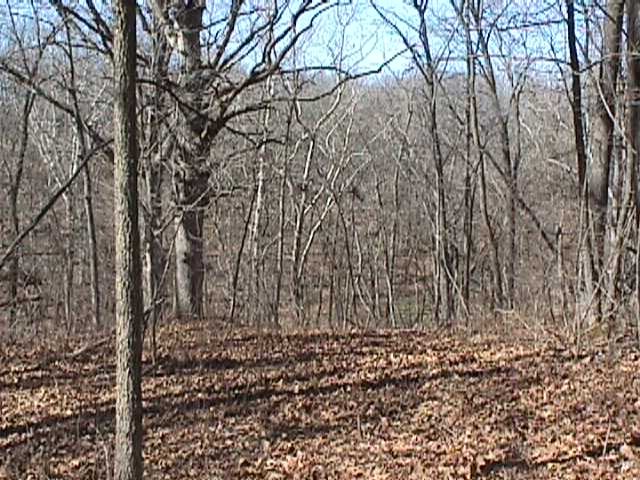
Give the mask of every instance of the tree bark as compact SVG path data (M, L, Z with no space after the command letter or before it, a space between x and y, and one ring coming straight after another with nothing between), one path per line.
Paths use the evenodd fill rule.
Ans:
M93 323L96 328L100 327L102 323L101 316L101 304L99 278L99 265L97 239L94 212L92 196L93 192L91 177L91 172L88 163L84 170L84 177L83 182L87 235L89 239L90 283L92 303L92 311ZM83 155L86 155L86 148L82 148ZM82 131L78 135L85 135Z
M469 27L470 10L468 4L463 3L457 12L459 19L464 25L466 56L466 69L467 73L466 82L465 121L465 149L466 159L464 185L464 217L463 224L464 246L464 259L462 276L463 280L462 287L463 307L468 322L471 309L470 296L471 278L471 265L474 248L474 214L476 187L474 180L472 187L472 172L476 172L472 165L473 128L472 123L472 99L475 94L474 87L472 83L472 71L475 72L474 47Z
M602 318L607 316L603 287L606 283L603 279L605 265L607 220L609 201L609 188L612 158L614 151L614 135L616 111L616 91L619 72L622 25L624 9L624 0L609 0L604 21L603 56L600 66L594 128L593 133L595 160L592 164L588 181L589 196L591 201L591 213L593 217L593 243L595 247L591 289L593 289L594 303L596 307L596 317Z
M136 123L136 9L135 2L116 0L115 5L117 23L114 47L114 76L116 84L114 116L115 167L114 182L115 191L116 309L116 421L114 467L114 480L141 480L143 472L142 445L142 407L141 374L143 299L142 293L140 237L138 223L138 153Z
M176 296L175 313L178 318L201 318L203 311L203 285L204 275L203 240L202 236L204 220L204 213L192 207L182 211L176 220L175 254L176 258Z
M18 237L20 233L20 216L18 202L24 171L24 167L29 137L29 120L35 99L35 95L31 93L27 93L24 101L22 113L21 137L17 159L17 167L9 189L9 198L11 221L15 236ZM20 253L15 251L11 261L9 277L10 279L10 322L12 325L16 322L18 305L17 301L18 295L18 288L20 268Z
M571 85L571 93L572 97L570 102L573 116L574 132L576 151L576 157L578 176L579 191L581 198L584 192L586 175L586 152L584 136L584 130L580 65L578 57L576 33L575 28L575 9L573 0L566 0L567 12L567 30L572 82Z
M629 3L627 10L628 47L628 66L629 76L627 92L628 96L628 135L631 143L630 156L632 196L635 206L635 224L637 240L636 245L636 267L635 271L636 281L636 294L637 337L640 346L640 215L637 180L638 176L638 158L640 150L640 6L637 0Z
M164 282L166 267L166 260L163 242L162 227L162 220L163 208L162 195L164 180L163 162L165 153L165 142L162 136L162 119L165 112L164 107L163 83L166 79L169 58L167 42L160 30L160 23L155 19L153 38L154 51L151 70L152 76L156 82L152 89L152 106L149 118L149 132L148 137L149 155L145 166L144 177L147 210L144 218L145 222L144 254L145 258L144 269L144 279L146 307L151 309L147 327L151 328L151 337L152 355L155 360L156 345L155 326L161 315L163 305L161 299L164 293Z
M70 331L74 326L73 314L74 310L74 293L75 271L75 227L76 219L75 212L76 208L75 193L73 187L70 187L66 195L66 219L67 227L65 247L65 255L64 306L66 328ZM74 158L72 166L72 171L76 166L76 159Z
M200 33L203 27L202 18L206 3L202 0L197 0L184 7L181 2L174 2L180 12L176 18L179 28L177 32L183 72L181 86L187 106L182 106L180 117L181 130L178 143L178 155L175 163L174 180L176 199L179 214L176 220L176 294L175 315L180 318L201 318L203 314L204 288L204 248L203 231L205 211L210 199L208 184L209 174L206 163L210 147L203 138L210 127L201 114L203 107L198 75L202 63Z

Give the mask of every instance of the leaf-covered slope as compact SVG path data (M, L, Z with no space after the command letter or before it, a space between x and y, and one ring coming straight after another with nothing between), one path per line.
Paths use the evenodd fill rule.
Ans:
M461 478L640 478L640 359L631 351L611 365L594 353L577 358L561 351L520 346L490 338L462 339L412 331L341 334L314 333L290 335L235 333L223 338L203 326L182 325L161 332L162 352L157 366L145 365L145 471L149 479L212 478L301 478L432 479ZM106 470L112 461L114 384L112 341L75 355L10 349L1 354L0 385L0 478L108 478Z

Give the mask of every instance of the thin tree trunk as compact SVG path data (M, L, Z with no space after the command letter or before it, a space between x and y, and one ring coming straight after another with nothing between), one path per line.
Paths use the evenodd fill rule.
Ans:
M471 264L473 249L473 225L476 188L472 183L472 177L476 175L471 161L474 133L473 120L473 113L475 93L475 58L474 43L471 38L470 23L472 17L469 2L462 0L457 4L451 0L451 4L456 12L459 21L464 27L466 55L465 63L467 72L466 81L465 122L465 153L466 157L464 183L464 202L463 235L464 261L461 274L462 278L462 295L463 307L468 323L471 307L470 300Z
M75 195L71 187L66 194L66 210L67 234L65 248L65 269L64 292L64 308L66 328L70 331L73 327L73 299L75 268L75 203ZM75 169L75 162L72 168Z
M284 272L285 229L286 213L286 188L289 164L289 159L286 153L283 164L282 176L280 180L278 207L279 214L278 225L277 267L275 292L274 293L275 298L274 303L273 321L276 326L280 326L280 313L282 293L282 284ZM289 139L290 129L290 119L287 126L287 140Z
M157 348L156 341L156 327L162 312L163 304L161 300L164 290L163 286L166 266L166 258L163 244L162 227L162 196L163 174L160 158L150 160L145 173L145 182L148 210L145 216L144 241L144 279L143 283L146 287L145 294L147 305L145 310L150 309L149 318L146 323L145 329L150 327L152 357L155 362ZM159 157L161 152L156 153Z
M300 186L300 199L297 205L294 232L292 256L292 293L296 316L296 318L299 324L304 323L305 312L304 311L304 289L302 249L303 240L303 236L308 208L309 188L311 187L309 179L311 164L315 152L316 140L312 138L307 149L304 168Z
M481 207L483 217L487 230L491 248L492 258L493 295L495 306L500 305L504 300L502 285L502 280L500 256L500 251L488 209L488 204L485 165L486 164L484 148L480 138L480 126L479 126L476 79L476 71L475 62L472 62L470 79L471 99L470 110L472 126L472 133L475 146L477 150L480 173L480 185ZM471 28L467 23L465 28Z
M593 277L592 278L597 318L613 322L609 315L607 303L604 297L603 278L605 274L606 238L609 203L609 188L612 158L614 153L614 135L616 112L616 92L620 61L621 38L624 8L624 0L609 0L604 21L603 58L601 63L598 84L598 97L593 137L595 157L588 180L593 220L593 242L595 246L595 256Z
M344 211L340 202L337 202L337 209L344 237L345 247L345 259L348 267L347 271L348 275L348 279L345 279L345 292L344 296L345 302L345 318L353 317L353 321L357 321L358 310L356 300L356 291L355 278L352 260L352 252L349 229L345 218ZM351 228L353 234L355 226L353 220L353 212L351 208L352 217ZM350 312L349 310L349 302L354 311ZM350 296L350 288L352 294Z
M152 90L153 100L149 121L149 154L144 174L146 201L148 209L144 217L145 223L145 233L144 246L145 252L144 277L145 293L147 308L151 308L149 320L151 331L152 352L154 359L156 350L155 339L155 327L161 315L163 306L160 300L164 292L163 279L166 267L166 260L163 242L162 227L162 215L163 211L162 192L164 181L163 161L164 157L164 142L162 137L163 89L162 83L165 79L167 74L168 53L167 43L160 29L160 23L154 17L152 73L155 83Z
M256 196L253 219L250 231L251 270L250 283L250 299L252 305L248 314L251 319L250 324L257 326L261 323L262 314L261 309L262 304L261 277L262 273L261 256L261 234L260 230L262 213L264 207L265 197L265 171L264 153L260 152L258 160L258 168L256 182Z
M581 77L581 69L578 57L575 27L575 9L573 0L566 0L567 12L567 30L572 82L571 85L572 98L570 103L572 111L574 128L574 138L576 149L576 159L578 175L578 180L579 192L581 196L585 190L586 170L586 152L584 134Z
M250 233L251 253L251 280L250 290L252 294L253 307L251 312L249 312L249 316L253 318L252 324L259 324L263 316L262 307L262 301L263 293L261 287L262 278L264 266L261 259L262 255L261 248L262 247L261 236L262 213L265 207L265 178L266 158L269 152L267 147L268 133L270 126L271 110L267 109L264 113L263 122L263 133L262 144L259 149L256 179L256 194L254 215ZM266 79L265 91L266 97L269 98L273 96L273 83L271 78Z
M471 159L472 147L472 140L473 136L471 118L471 99L473 93L470 78L473 60L472 57L472 47L470 38L467 38L467 100L465 106L465 132L466 136L465 145L465 156L466 154L464 185L464 211L463 226L464 260L462 276L462 288L463 308L468 322L471 309L470 297L471 271L471 263L473 252L473 235L475 196L475 186L472 188L472 163Z
M566 0L567 14L567 32L572 81L571 86L571 93L572 97L570 101L572 111L578 180L578 195L583 206L588 206L587 183L587 164L585 140L585 131L583 115L581 75L581 70L577 48L577 41L575 29L575 5L573 0ZM589 234L591 221L588 209L580 207L580 213L582 217L580 223L583 229L579 236L585 240L581 254L583 267L579 269L579 273L583 273L582 279L578 276L579 281L583 281L587 286L587 298L591 299L591 293L598 280L596 273L592 267L594 263L593 255L592 240ZM582 318L582 312L576 311L577 318ZM578 331L581 327L580 322L575 325Z
M17 164L16 171L13 177L9 192L10 215L15 236L18 237L20 233L20 219L18 201L20 191L22 184L26 154L29 138L29 120L35 99L35 95L31 93L27 93L25 97L22 112L21 138L17 158ZM14 252L11 262L9 275L10 281L10 321L13 326L17 317L17 309L18 305L17 301L20 265L20 256L19 252Z
M233 324L235 322L235 318L237 303L238 289L238 285L242 260L244 249L249 232L251 217L253 210L253 208L257 194L255 189L253 189L250 204L247 211L247 216L244 224L243 233L234 266L234 272L232 280L232 297L229 312L229 322Z
M339 217L337 212L332 235L331 236L332 240L331 245L331 269L329 275L329 294L328 305L329 311L328 322L329 328L333 330L333 312L336 311L336 321L339 322L337 300L338 296L337 294L338 290L336 277L337 275L337 259L336 261L337 252Z
M499 122L499 130L502 165L507 192L507 219L508 227L507 232L508 254L505 271L504 306L508 308L514 307L517 252L516 245L517 211L517 162L512 158L511 149L511 140L507 114L501 106L498 91L498 86L493 65L492 57L486 36L482 26L482 12L474 6L473 15L476 23L478 42L483 56L484 76L489 86L494 110Z
M400 167L396 165L394 176L393 196L395 201L393 202L394 208L391 229L391 237L389 240L385 223L386 219L380 218L380 227L384 257L385 282L387 293L387 313L391 328L397 327L398 323L396 308L396 301L394 288L395 276L396 250L398 231L398 217L400 209L399 192L399 183ZM377 171L376 173L376 191L378 200L379 212L381 218L384 214L384 206L381 194L378 187ZM374 291L377 298L377 287L374 283ZM377 300L374 305L374 312L377 304ZM401 150L400 156L403 155Z
M83 172L84 180L83 184L84 188L84 196L87 234L89 239L90 282L90 286L92 303L92 316L94 327L100 327L102 323L101 318L101 304L99 278L99 265L96 230L92 196L92 190L91 173L88 162Z
M115 197L116 307L116 417L114 467L114 480L141 480L143 473L142 440L142 407L141 374L143 307L141 254L138 221L138 155L136 113L136 3L125 0L116 0L115 5L117 22L114 46L114 76L116 83L114 128L115 160L114 185Z
M89 253L90 285L92 308L92 322L97 329L101 324L101 306L99 280L99 262L97 248L97 241L93 203L93 196L90 166L87 162L83 168L83 188L86 226L89 243ZM76 74L71 35L69 24L66 24L67 53L69 62L70 80L71 85L70 94L72 99L75 128L79 149L76 162L80 163L87 154L88 149L77 90Z

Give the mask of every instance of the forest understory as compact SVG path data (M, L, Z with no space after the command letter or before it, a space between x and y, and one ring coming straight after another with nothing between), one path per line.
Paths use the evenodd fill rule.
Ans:
M621 341L611 359L608 348L593 346L576 352L539 339L506 340L504 335L405 330L401 331L283 333L222 330L205 322L167 325L159 331L159 353L155 366L145 357L143 388L145 479L201 478L310 479L356 478L371 479L448 479L501 478L526 479L573 478L577 479L640 478L640 352ZM64 344L54 342L9 346L0 352L0 479L111 479L115 393L113 337L96 342L95 337Z

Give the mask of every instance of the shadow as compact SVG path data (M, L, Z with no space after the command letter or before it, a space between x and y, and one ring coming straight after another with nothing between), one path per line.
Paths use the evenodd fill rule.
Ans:
M478 474L480 477L484 477L494 475L500 475L500 479L504 475L512 475L516 473L521 473L528 472L536 468L538 466L530 464L526 459L516 457L510 457L503 460L489 462L483 465L479 469Z
M227 357L219 357L200 359L187 359L169 358L165 357L159 359L156 365L147 367L149 370L143 374L145 378L155 378L169 376L177 376L185 374L200 372L214 372L226 370L230 370L247 367L246 362Z
M215 392L195 389L190 391L190 399L175 402L176 395L145 398L144 416L149 421L156 417L168 416L173 417L192 412L217 408L226 408L231 410L228 414L237 418L251 415L251 409L245 407L257 402L271 402L266 405L270 409L293 398L308 397L312 398L327 397L331 398L339 392L352 397L354 391L365 393L384 391L388 395L390 389L400 389L400 393L404 395L419 384L457 377L461 379L506 374L514 370L506 367L496 367L485 370L473 369L443 370L426 375L420 370L412 370L398 371L399 375L385 375L378 379L355 381L338 381L325 385L285 386L264 386L259 383L246 384L231 392L229 388ZM12 448L30 441L38 441L44 437L55 436L81 436L95 435L97 427L112 431L115 412L114 407L105 403L97 404L86 403L78 406L78 412L90 412L67 415L53 415L38 421L29 421L6 427L0 429L0 440L13 436L17 437L14 441L10 440L3 444L5 448ZM315 372L310 372L299 378L308 381L311 377L320 379ZM337 368L324 372L324 377L333 377ZM326 430L318 427L318 432Z
M369 400L371 394L377 392L384 393L384 398L387 402L393 390L399 390L397 398L409 400L414 396L415 402L411 405L402 405L403 408L414 408L421 399L415 387L427 383L450 379L454 377L460 380L498 375L510 375L514 370L508 367L498 366L484 370L474 369L443 370L427 375L418 369L401 371L399 375L385 375L378 379L355 381L337 381L327 385L285 386L281 388L273 386L263 386L257 383L248 385L241 391L229 392L225 394L208 392L204 390L196 390L191 393L192 399L176 403L172 400L173 396L150 399L145 411L147 418L155 416L168 415L174 416L201 410L213 410L224 407L229 415L238 418L249 416L254 412L256 403L265 403L264 407L272 413L281 404L297 398L327 399L333 402L337 401L336 394L342 394L351 399L359 393ZM380 416L393 417L397 412L389 411L380 412ZM316 427L319 432L326 432L326 428ZM325 376L330 377L332 372L327 372ZM290 426L294 431L299 427ZM336 428L329 428L330 432Z
M457 389L471 388L476 382L489 381L493 392L526 388L538 381L537 377L523 375L523 365L511 366L528 358L535 359L535 354L524 354L512 361L511 357L505 360L508 365L484 365L476 355L455 350L459 343L429 337L421 333L408 337L402 332L336 334L323 332L313 334L273 335L247 335L196 348L190 353L194 359L165 356L145 376L149 379L160 379L159 384L173 384L179 388L170 392L163 390L144 398L144 429L193 429L205 424L210 411L223 423L229 418L231 424L251 426L242 433L250 440L249 447L236 446L232 448L253 448L261 434L271 439L285 438L289 441L302 440L344 432L360 433L360 425L366 423L371 430L363 433L374 435L383 418L404 421L425 400L424 386L438 392L442 386L439 382L455 382ZM96 439L99 433L113 434L115 411L111 402L96 402L87 396L87 400L74 408L77 413L51 415L39 420L12 418L0 430L0 444L6 451L25 445L36 445L46 440L48 444ZM113 381L114 369L108 356L102 356L94 368L84 370L84 359L77 358L72 362L50 364L44 369L26 369L19 384L0 380L8 388L41 388L56 384L77 382L77 390L92 384L87 375L106 374L109 381ZM429 353L422 364L385 369L370 361L385 355L416 355ZM523 460L514 458L482 467L487 475L502 471L528 468ZM325 422L317 413L332 407L341 414ZM493 408L495 399L487 395L480 408ZM302 405L308 410L289 415L292 404L294 410ZM256 431L256 422L260 422L262 432Z
M95 364L92 368L86 369L86 363L80 360L74 360L73 362L63 363L53 363L44 368L37 366L15 374L12 380L4 379L0 379L0 389L5 390L36 390L51 387L58 387L62 384L75 384L80 385L87 382L87 378L95 378L106 375L113 384L115 376L115 367L112 365L106 366L102 364Z
M4 449L12 448L28 442L38 442L44 438L50 441L59 436L74 437L94 436L98 428L113 431L115 412L115 406L107 406L103 404L94 412L75 415L55 415L49 416L39 421L31 421L7 427L0 429L0 440L13 436L19 437L15 441L10 440L3 444ZM84 411L84 406L88 409L89 405L81 405L80 409Z
M296 366L321 360L327 362L331 359L345 357L368 357L377 350L386 354L418 354L428 352L440 351L447 352L446 345L436 348L431 345L424 345L419 348L406 342L388 342L393 339L393 335L377 335L369 334L370 344L360 344L356 346L334 343L339 340L344 340L344 335L319 333L310 335L311 339L302 335L283 336L275 334L267 335L268 341L259 336L251 335L240 338L227 340L231 343L253 341L257 338L262 339L262 349L269 353L252 358L238 359L230 356L199 359L182 359L167 357L161 358L157 367L147 376L156 377L187 373L200 370L205 371L226 370L238 368L248 369L257 368L280 368L290 366ZM360 339L358 335L354 334L347 338ZM291 344L292 338L300 343L300 345ZM225 349L229 349L229 345L225 345ZM270 340L274 345L269 345Z
M259 344L267 353L256 357L241 359L230 356L220 356L191 359L182 359L167 356L161 357L155 366L145 365L145 376L151 378L188 374L199 371L210 372L239 369L253 369L282 368L321 361L329 363L333 358L351 357L368 357L377 351L396 355L447 352L449 348L446 341L436 342L421 331L414 337L407 339L402 332L354 332L344 333L317 332L309 334L248 334L220 342L221 348L229 349L231 344L249 342ZM25 366L21 372L10 372L6 370L0 376L0 388L9 389L34 390L64 383L74 383L92 376L107 375L112 380L115 374L114 366L109 363L110 356L100 352L95 352L103 362L88 370L86 368L87 363L96 362L96 355L83 354L71 360L60 358L52 359L44 364ZM463 357L449 362L449 366L466 361L470 358ZM19 379L4 379L8 374L21 375ZM73 366L83 365L81 369ZM353 344L348 341L358 342Z

